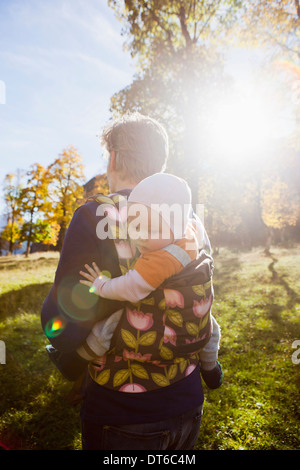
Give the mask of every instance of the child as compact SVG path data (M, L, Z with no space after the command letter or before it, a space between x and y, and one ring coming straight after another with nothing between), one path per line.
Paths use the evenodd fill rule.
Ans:
M164 173L159 173L151 176L140 182L132 191L128 200L129 204L140 204L140 211L142 215L139 219L141 230L131 238L133 244L139 251L141 255L137 260L133 269L129 270L125 275L110 279L102 275L97 265L93 262L93 267L85 265L88 272L80 271L80 274L87 280L80 280L80 282L90 287L90 291L105 298L123 301L137 302L143 299L156 289L168 278L180 272L188 263L197 258L199 249L195 231L188 217L191 210L191 192L189 187L183 179ZM109 349L111 336L124 310L120 310L105 320L100 321L96 324L87 340L88 346L96 355L101 356ZM207 371L213 370L216 366L219 344L220 332L218 324L212 316L212 335L210 341L200 352L201 368ZM158 204L163 209L159 218L155 216L154 204ZM82 356L88 359L86 350L82 347L76 351ZM170 217L170 207L177 209L177 213Z

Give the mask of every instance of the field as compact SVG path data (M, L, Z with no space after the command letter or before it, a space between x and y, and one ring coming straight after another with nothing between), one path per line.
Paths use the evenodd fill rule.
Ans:
M292 344L300 338L300 246L288 249L272 247L270 255L266 255L261 247L246 252L230 251L222 247L215 259L214 281L215 295L213 313L221 327L221 344L219 356L225 375L221 389L210 391L204 386L205 398L203 419L196 449L215 450L298 450L300 446L299 408L300 364L296 363L300 356ZM44 348L48 343L40 327L40 308L52 284L59 255L52 253L32 254L27 258L20 256L0 257L0 339L6 344L6 364L0 364L0 446L15 449L81 449L79 406L72 406L65 399L72 385L64 380L49 361Z

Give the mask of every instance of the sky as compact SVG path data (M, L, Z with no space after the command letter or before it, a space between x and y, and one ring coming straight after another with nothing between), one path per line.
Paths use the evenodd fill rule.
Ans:
M110 117L109 108L111 95L131 83L135 69L130 54L123 51L124 38L120 35L122 26L105 0L0 0L0 180L3 181L5 175L18 169L27 169L32 164L38 162L45 166L53 162L66 146L73 145L82 156L86 180L105 170L105 162L101 157L101 147L97 136Z

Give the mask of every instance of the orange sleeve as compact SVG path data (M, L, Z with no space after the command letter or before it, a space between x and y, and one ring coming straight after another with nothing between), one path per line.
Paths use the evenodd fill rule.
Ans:
M158 251L153 251L141 256L136 262L134 268L143 278L149 284L154 288L158 287L168 278L180 272L183 268L182 263L170 253L164 250L156 250ZM186 239L181 239L175 243L186 251L192 260L196 258L197 254L196 244Z
M196 259L198 251L198 244L195 237L193 236L191 239L183 238L179 240L175 243L177 245L184 250L185 250L191 259L192 260Z

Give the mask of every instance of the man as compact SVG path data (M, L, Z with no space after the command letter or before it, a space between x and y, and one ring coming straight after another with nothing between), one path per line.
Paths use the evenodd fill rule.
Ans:
M171 386L145 393L126 393L109 389L96 382L87 374L85 386L85 396L81 412L83 449L143 449L192 448L196 441L200 425L203 399L199 366L194 372ZM63 360L69 367L69 377L72 381L78 374L78 370L86 369L87 361L76 353L84 343L94 324L124 307L121 302L104 299L89 294L88 289L79 282L79 272L85 264L90 265L94 262L113 277L121 276L117 252L112 239L101 240L96 236L99 219L96 214L98 203L91 200L76 210L67 231L53 285L43 305L41 317L43 329L54 347L65 355ZM112 122L104 129L101 140L108 157L107 175L111 192L128 197L132 189L147 176L164 171L168 156L168 138L164 129L157 121L135 112ZM219 365L208 373L213 388L220 385L221 377L221 369Z
M43 306L41 318L43 327L53 346L66 353L75 351L85 339L96 319L106 316L121 307L119 303L98 299L97 303L88 294L86 289L79 284L79 272L85 264L91 264L93 260L103 269L108 270L113 277L120 275L120 271L117 254L111 239L99 240L96 233L99 219L96 215L98 203L91 201L78 208L75 212L66 234L53 286ZM108 160L107 173L111 193L117 192L125 196L129 195L132 188L141 180L154 173L164 171L169 152L167 135L163 127L151 118L135 113L123 117L107 125L103 131L101 142ZM53 330L52 326L63 323L63 329Z

